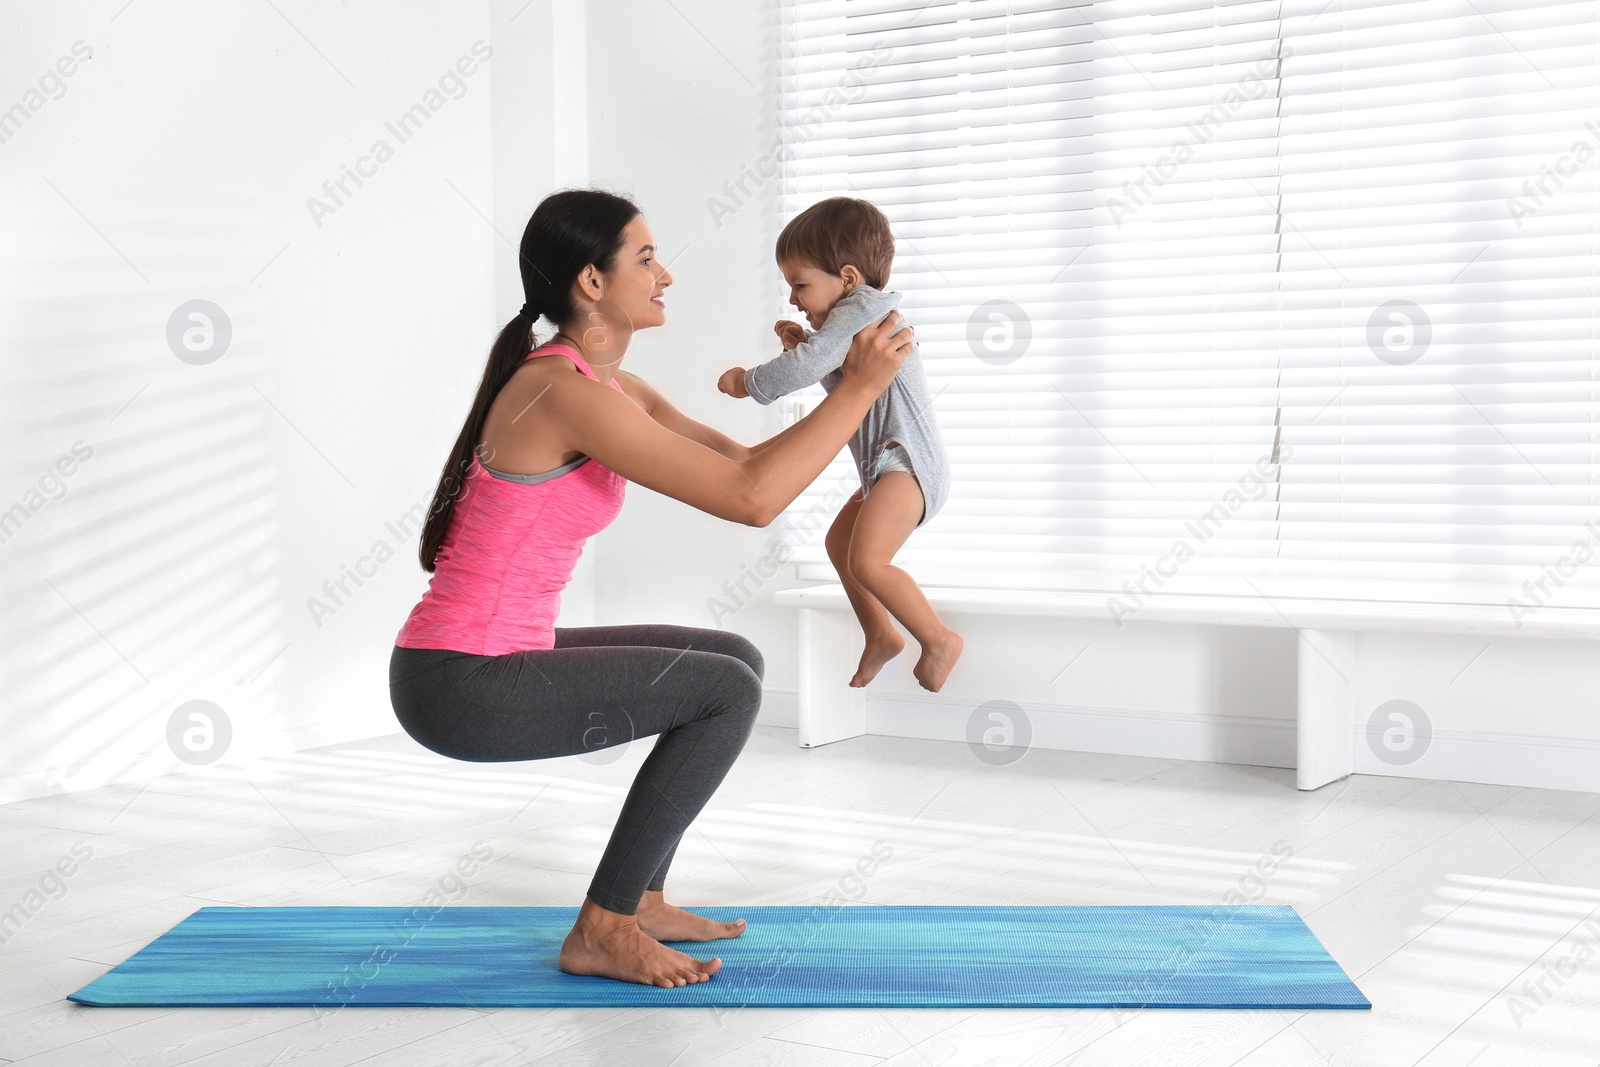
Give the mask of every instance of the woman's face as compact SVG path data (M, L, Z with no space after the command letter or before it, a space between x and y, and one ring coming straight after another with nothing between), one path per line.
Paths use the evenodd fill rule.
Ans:
M621 246L616 254L612 269L605 277L605 309L620 315L634 330L665 324L664 290L674 280L659 260L654 238L642 215L634 218L625 228Z
M858 272L854 266L847 265L839 275L833 275L809 263L793 262L781 262L780 269L790 288L790 304L805 313L811 328L816 329L820 327L833 307L844 295L861 282Z

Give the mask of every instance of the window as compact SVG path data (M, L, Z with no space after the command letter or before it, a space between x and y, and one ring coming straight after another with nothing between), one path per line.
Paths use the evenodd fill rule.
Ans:
M1596 506L1596 276L1600 126L1600 3L1540 0L1018 3L791 0L780 32L781 219L828 195L861 195L885 210L898 235L893 287L917 333L954 476L948 505L897 557L924 582L1031 587L1159 588L1502 603L1514 595L1555 603L1600 602L1600 510ZM799 558L822 561L821 536L856 477L845 452L781 520Z

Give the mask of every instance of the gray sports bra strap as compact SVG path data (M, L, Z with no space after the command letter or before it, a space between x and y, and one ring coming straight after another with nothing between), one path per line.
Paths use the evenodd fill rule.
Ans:
M550 471L534 474L524 474L503 472L484 466L485 470L493 476L500 479L525 484L537 484L569 473L590 460L591 457L581 456L579 458Z

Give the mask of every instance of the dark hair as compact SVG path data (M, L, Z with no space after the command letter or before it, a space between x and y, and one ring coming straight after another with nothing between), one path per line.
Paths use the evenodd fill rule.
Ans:
M572 289L579 272L592 263L600 272L610 272L621 244L624 229L641 212L632 199L600 190L572 189L555 192L543 199L532 214L521 239L519 261L524 298L530 308L555 323L566 323L573 314ZM529 353L534 323L518 312L502 330L493 345L471 408L442 473L420 537L419 559L424 570L433 573L437 554L445 537L453 507L478 446L492 402Z
M778 262L803 262L836 276L846 264L857 266L866 284L882 290L887 283L894 255L894 241L889 222L880 209L867 200L840 196L822 200L802 211L783 228L777 240L776 257Z

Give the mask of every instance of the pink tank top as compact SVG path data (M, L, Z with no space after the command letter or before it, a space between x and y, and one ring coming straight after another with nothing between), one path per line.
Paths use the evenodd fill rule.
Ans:
M607 526L620 511L627 479L589 457L572 470L532 485L490 475L474 455L450 518L429 586L399 632L396 643L405 647L455 650L489 656L530 649L552 649L560 597L588 538ZM568 346L549 342L526 358L564 354L589 378L599 380L579 353ZM622 391L614 377L610 385Z

